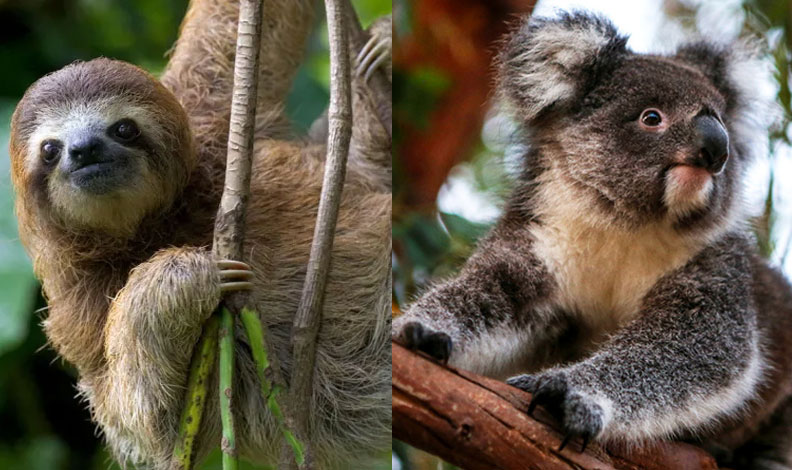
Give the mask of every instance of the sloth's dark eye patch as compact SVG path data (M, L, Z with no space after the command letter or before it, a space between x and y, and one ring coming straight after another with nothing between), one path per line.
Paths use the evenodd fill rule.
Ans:
M130 142L137 138L140 134L140 131L135 122L130 119L122 119L111 126L110 132L113 137L122 142Z
M61 142L53 139L49 139L42 142L41 147L41 157L44 162L48 164L52 163L57 160L61 152L63 146Z
M663 119L660 111L654 108L650 108L645 110L641 114L640 119L640 123L647 127L656 127L660 126L663 121Z

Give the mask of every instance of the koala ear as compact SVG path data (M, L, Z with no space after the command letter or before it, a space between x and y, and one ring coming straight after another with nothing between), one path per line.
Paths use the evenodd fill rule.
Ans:
M626 45L627 37L619 35L611 22L603 17L583 12L565 13L556 18L529 18L521 23L507 38L498 59L499 69L499 94L526 121L532 121L546 110L576 102L594 87L598 78L616 66L627 52Z
M703 40L681 45L677 50L676 58L701 71L727 100L727 108L738 104L742 97L750 95L752 83L755 83L756 75L751 77L752 73L745 68L756 66L756 53L749 49L747 45L740 43L731 45L711 43Z
M702 40L681 45L678 49L675 58L701 71L726 100L726 114L723 118L732 135L732 140L743 148L741 153L756 153L761 146L753 143L760 136L766 137L767 127L773 125L780 115L780 110L775 103L771 87L762 91L762 83L772 83L770 65L761 59L761 46L754 42L736 42L732 44L718 44Z

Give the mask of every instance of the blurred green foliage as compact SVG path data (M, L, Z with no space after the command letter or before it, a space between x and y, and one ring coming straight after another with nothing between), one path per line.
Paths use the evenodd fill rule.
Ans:
M46 340L38 325L45 307L27 257L19 243L13 208L13 194L9 177L8 139L10 117L17 102L28 86L38 78L76 60L105 56L130 61L156 74L165 66L165 55L177 37L178 28L187 5L187 0L0 0L0 134L0 469L57 470L77 470L117 468L102 446L85 406L75 395L76 373L45 346ZM286 106L298 130L305 130L324 109L328 99L329 64L326 24L320 17L310 40L304 65L299 71ZM391 13L390 0L352 0L364 27L380 16ZM204 466L206 470L221 469L219 456L214 454ZM242 464L241 470L254 470L252 466ZM380 469L388 464L384 455Z

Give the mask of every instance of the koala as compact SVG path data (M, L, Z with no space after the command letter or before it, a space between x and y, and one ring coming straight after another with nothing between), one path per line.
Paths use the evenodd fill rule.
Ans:
M747 226L741 187L746 170L765 136L761 102L753 98L752 81L760 64L746 44L720 45L701 40L681 45L672 55L635 54L607 18L575 11L555 18L525 18L504 41L499 57L499 93L527 140L522 169L502 216L455 277L432 287L392 323L392 339L460 368L497 378L534 395L529 410L540 404L557 416L566 438L581 438L583 449L591 439L633 445L669 438L691 440L713 451L721 463L740 469L792 469L792 342L792 291L786 279L757 254Z

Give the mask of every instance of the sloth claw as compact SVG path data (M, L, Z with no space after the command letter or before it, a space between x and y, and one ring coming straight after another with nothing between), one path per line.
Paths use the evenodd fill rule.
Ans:
M242 290L251 290L253 287L253 283L249 282L227 282L220 284L220 288L221 292L237 291Z
M237 270L246 270L250 272L251 268L248 264L241 261L228 259L222 259L215 262L220 270L234 269Z
M220 291L224 292L244 290L249 290L253 288L253 283L249 281L254 277L254 273L249 265L241 261L224 259L216 262L219 271L220 281Z
M356 76L364 76L364 81L367 83L371 76L384 62L390 58L391 54L391 48L389 40L380 38L376 36L372 36L359 52L355 60L357 65L356 68Z

